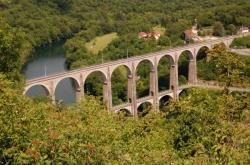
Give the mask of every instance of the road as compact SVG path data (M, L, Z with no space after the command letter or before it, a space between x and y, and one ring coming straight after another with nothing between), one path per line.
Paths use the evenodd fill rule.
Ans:
M246 56L250 56L250 48L245 48L247 49L231 49L231 53L232 52L242 55Z
M193 87L206 88L210 89L221 90L225 89L225 87L221 86L215 86L204 84L195 84L197 85L192 85ZM250 89L248 88L246 88L232 87L227 88L229 89L229 91L245 92L249 93L250 91Z

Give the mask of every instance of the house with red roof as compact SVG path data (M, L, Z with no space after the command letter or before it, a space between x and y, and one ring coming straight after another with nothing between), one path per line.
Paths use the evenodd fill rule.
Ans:
M148 34L144 32L140 32L139 31L138 36L140 39L143 38L147 38L148 36Z
M198 31L196 26L193 26L192 29L189 29L184 31L184 35L185 41L189 41L193 39L198 37Z
M148 33L144 32L139 32L138 34L138 38L142 39L153 38L156 40L160 40L159 39L161 35L159 32L150 32Z
M159 40L159 39L161 35L159 32L152 32L152 36L157 40Z

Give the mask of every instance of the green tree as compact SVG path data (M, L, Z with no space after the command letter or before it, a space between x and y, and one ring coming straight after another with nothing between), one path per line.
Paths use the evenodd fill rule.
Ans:
M71 0L53 0L54 3L57 4L60 9L64 10L68 10L71 6L71 4L74 2Z
M231 47L236 48L250 48L250 36L244 36L246 37L238 38L234 39L234 40L231 45Z
M159 39L158 44L161 46L167 46L171 47L171 42L170 38L166 37L168 36L162 35Z
M221 22L215 22L213 26L213 35L218 36L224 36L225 35L225 31L224 26Z
M0 74L0 126L1 124L0 131L0 161L4 164L15 163L25 150L28 146L29 141L30 141L33 133L33 135L38 131L34 131L32 125L33 123L38 128L35 121L40 120L43 115L40 111L42 107L47 109L39 103L35 105L31 103L31 101L23 96L22 95L22 90L17 89L14 83L7 80L6 76ZM36 113L40 113L41 117Z
M243 77L241 77L243 69L245 66L245 65L244 61L241 60L239 56L233 53L229 52L225 45L223 44L218 44L212 49L208 51L208 61L214 61L212 62L216 63L216 73L219 81L225 82L227 87L237 84L241 84L243 80Z
M23 35L19 30L15 28L11 28L8 24L3 22L4 23L0 25L0 72L5 74L10 78L14 80L20 80L21 76L20 74L21 66L21 55L22 41Z
M236 25L231 24L226 27L227 33L231 35L236 34L237 30L238 29L234 26Z

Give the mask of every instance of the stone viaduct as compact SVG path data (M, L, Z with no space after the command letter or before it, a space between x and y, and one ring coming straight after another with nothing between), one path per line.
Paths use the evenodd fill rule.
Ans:
M224 43L228 48L233 41L233 39L241 36L229 36L231 37L226 37L215 40L212 40L200 43L192 44L181 47L174 48L157 52L115 61L101 64L78 69L35 79L29 80L26 83L24 94L31 88L35 86L42 86L46 91L49 96L55 101L55 90L59 82L67 78L73 79L75 83L77 102L84 94L84 89L83 89L85 81L91 73L98 72L103 75L103 95L104 101L107 106L107 109L111 112L117 112L123 109L125 109L131 113L132 115L136 116L138 107L143 103L148 102L152 104L156 111L159 107L159 100L165 96L169 96L174 99L177 99L179 94L183 89L188 88L188 86L178 86L178 62L180 55L184 52L188 52L189 56L189 65L188 80L189 84L196 84L197 80L197 73L196 58L198 53L201 48L205 47L211 49L215 44ZM116 68L120 66L126 66L128 73L128 102L125 104L117 106L113 106L112 100L111 81L111 77ZM138 99L136 92L136 81L137 79L136 70L138 66L142 61L149 61L151 65L150 80L150 93L148 97ZM159 92L158 87L158 71L157 67L160 61L164 57L168 57L171 65L170 70L170 86L168 91Z

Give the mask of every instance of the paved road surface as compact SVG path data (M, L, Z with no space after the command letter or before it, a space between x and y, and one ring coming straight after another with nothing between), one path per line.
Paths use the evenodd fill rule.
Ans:
M244 49L231 49L231 52L237 53L241 55L248 56L250 56L250 48L246 49L248 48Z
M204 83L199 83L195 85L191 85L192 88L192 86L195 87L206 88L219 90L223 90L224 88L224 86L214 85L212 85ZM250 88L246 88L234 87L229 87L228 89L231 91L246 92L250 93L248 92L250 92Z

